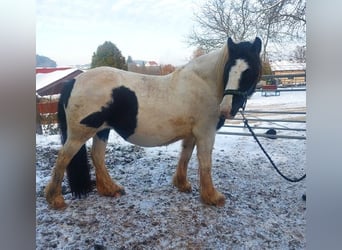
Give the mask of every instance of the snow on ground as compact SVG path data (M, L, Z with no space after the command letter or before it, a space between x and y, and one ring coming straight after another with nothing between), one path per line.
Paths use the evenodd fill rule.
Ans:
M63 180L63 192L66 202L70 205L63 211L56 211L49 208L43 196L43 190L49 179L60 146L59 135L36 135L36 249L196 249L305 249L306 204L302 197L305 192L305 180L299 183L290 183L282 179L274 170L252 137L217 134L213 154L213 166L212 173L213 181L218 190L226 196L226 206L218 208L206 205L200 202L199 193L197 160L195 151L189 164L188 176L194 190L190 194L180 193L171 183L180 150L180 141L167 146L152 148L142 148L129 144L111 132L107 149L106 162L111 176L121 185L125 187L126 194L119 198L100 197L95 190L85 199L74 199L70 193L67 181ZM305 172L305 140L274 139L260 138L261 142L281 170L290 177L298 177ZM281 92L280 96L262 97L257 91L247 103L247 109L274 110L298 110L305 111L305 92ZM305 124L286 123L282 124L259 122L257 126L290 127L305 128ZM303 136L306 132L276 131L280 134L298 133ZM247 132L244 128L236 130ZM90 140L86 146L92 146ZM290 116L282 115L285 119Z

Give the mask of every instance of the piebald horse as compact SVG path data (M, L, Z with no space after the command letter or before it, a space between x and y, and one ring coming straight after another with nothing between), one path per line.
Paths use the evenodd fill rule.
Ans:
M260 53L261 49L261 41L257 36L253 42L246 42L234 43L230 37L222 48L194 59L184 66L165 76L153 76L134 73L108 67L98 67L85 72L64 85L59 102L58 117L63 145L58 154L57 160L52 172L52 177L45 189L45 197L50 206L55 209L65 208L66 204L62 195L61 183L66 170L73 195L80 196L90 191L91 185L87 155L85 144L88 139L93 138L91 157L95 168L97 192L101 195L117 197L124 194L124 189L112 180L105 166L105 150L110 129L113 129L128 142L145 147L166 145L181 139L183 140L181 153L173 179L173 184L182 192L191 192L191 185L187 178L187 167L195 145L199 164L200 192L201 200L207 204L221 206L225 204L225 196L215 189L211 178L212 158L212 153L216 132L223 124L225 119L233 118L241 107L246 103L247 97L253 94L261 73Z

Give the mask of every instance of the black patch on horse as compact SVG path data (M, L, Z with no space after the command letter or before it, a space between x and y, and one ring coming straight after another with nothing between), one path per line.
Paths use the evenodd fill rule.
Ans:
M126 139L133 134L136 128L137 124L138 102L135 92L124 86L121 86L112 90L112 99L105 107L101 107L101 111L95 112L89 115L83 119L80 123L90 127L98 128L106 122L110 126L121 136Z
M219 120L216 126L216 130L218 130L224 125L225 121L226 118L224 116L220 116L219 119Z
M100 139L105 142L107 142L109 136L110 130L111 129L105 129L100 131L96 134L99 138Z

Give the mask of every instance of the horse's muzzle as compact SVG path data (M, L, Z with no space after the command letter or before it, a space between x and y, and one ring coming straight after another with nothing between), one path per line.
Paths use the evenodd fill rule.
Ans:
M235 115L232 115L230 111L222 110L221 109L220 115L224 117L226 118L224 119L233 119Z

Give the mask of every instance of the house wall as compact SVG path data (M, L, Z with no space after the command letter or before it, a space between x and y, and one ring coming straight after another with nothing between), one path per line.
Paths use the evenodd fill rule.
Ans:
M299 76L295 76L293 77L289 77L279 78L281 84L285 85L291 85L306 84L306 78L305 76L301 77ZM303 70L282 70L280 71L273 71L273 74L277 76L285 75L298 74L303 74L307 73Z

